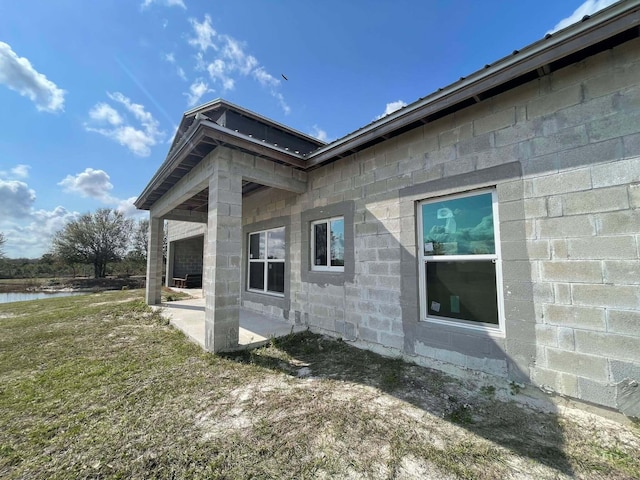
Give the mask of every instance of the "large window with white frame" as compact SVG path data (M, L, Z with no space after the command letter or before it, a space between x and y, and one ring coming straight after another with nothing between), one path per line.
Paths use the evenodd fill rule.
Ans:
M425 200L419 204L418 214L421 316L423 320L447 323L455 323L483 329L499 329L502 323L501 266L497 212L497 197L494 189Z
M284 294L285 276L285 227L255 232L249 234L248 279L247 284L250 291L265 293L282 296Z
M335 217L311 222L311 248L312 270L319 271L327 271L344 272L344 217Z

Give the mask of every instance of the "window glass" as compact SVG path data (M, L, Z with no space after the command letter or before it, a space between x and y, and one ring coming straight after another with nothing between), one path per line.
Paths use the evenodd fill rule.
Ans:
M253 289L264 290L264 262L251 262L249 266L249 288Z
M314 264L320 266L327 266L327 223L319 223L314 225L314 241L315 249L314 260Z
M272 291L270 292L284 293L284 276L285 264L282 262L269 262L268 267L267 290Z
M423 240L423 255L427 256L442 255L462 255L495 254L495 244L491 192L478 195L422 204Z
M285 256L285 233L284 229L279 229L275 230L267 231L268 237L267 247L268 259L280 259L284 260Z
M429 316L443 317L498 325L498 315L496 285L496 269L492 260L486 261L448 261L426 262L425 266L426 286L426 300L427 312Z
M331 266L344 266L344 219L331 220L331 233L330 242L331 262Z
M265 234L263 233L250 234L250 259L265 259Z

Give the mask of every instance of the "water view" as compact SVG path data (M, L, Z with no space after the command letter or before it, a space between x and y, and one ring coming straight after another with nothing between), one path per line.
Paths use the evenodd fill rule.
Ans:
M84 292L55 292L51 293L41 292L13 292L11 293L0 293L0 304L5 303L23 301L27 301L48 298L71 296L82 294Z

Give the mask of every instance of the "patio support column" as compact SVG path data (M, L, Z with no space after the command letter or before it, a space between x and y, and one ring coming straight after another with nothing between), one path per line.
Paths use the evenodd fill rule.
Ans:
M242 177L236 173L229 172L230 159L220 156L216 159L213 173L209 179L209 197L207 234L205 238L204 276L205 314L205 350L217 352L233 349L238 346L241 272L240 264L242 239Z
M167 287L173 286L173 280L174 274L173 276L174 262L174 254L173 250L174 246L174 242L167 241L166 262L165 285Z
M163 269L163 248L164 218L154 217L151 213L149 228L148 253L146 283L146 302L150 305L161 304L162 279Z

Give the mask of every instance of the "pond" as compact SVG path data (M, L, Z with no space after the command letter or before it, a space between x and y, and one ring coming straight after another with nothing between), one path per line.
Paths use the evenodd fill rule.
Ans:
M16 292L14 293L0 293L0 304L5 303L23 301L27 301L48 298L71 296L83 294L85 292L54 292L50 293L44 292Z

